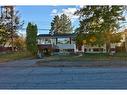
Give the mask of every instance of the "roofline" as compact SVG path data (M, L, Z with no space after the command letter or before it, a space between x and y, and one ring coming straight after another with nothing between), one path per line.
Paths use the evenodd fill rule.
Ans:
M47 37L54 38L64 38L73 37L77 36L73 33L74 34L57 34L53 35L49 34L39 34L38 37L49 38Z

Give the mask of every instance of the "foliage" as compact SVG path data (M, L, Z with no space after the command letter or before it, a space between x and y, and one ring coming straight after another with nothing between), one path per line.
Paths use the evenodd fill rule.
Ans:
M0 46L4 46L8 39L8 33L5 28L4 26L0 25Z
M38 31L36 23L35 25L29 22L27 26L26 33L26 39L27 49L30 53L31 51L31 54L35 56L37 53L37 31Z
M115 43L119 41L120 41L121 36L116 34L118 33L116 33L120 27L120 21L122 21L124 17L123 16L124 6L85 6L79 10L75 12L75 15L79 15L80 17L80 26L77 30L81 36L83 34L85 35L84 39L88 42L86 43L95 44L96 44L100 46L104 44L105 43L110 44L111 42ZM94 36L97 39L95 40L91 43L90 39L92 39L90 38Z
M57 16L55 16L51 23L50 35L51 34L56 34L60 32L60 26L61 26L60 22L60 18L57 14Z
M6 43L10 42L10 43L12 47L12 51L14 51L14 39L16 35L17 37L17 33L20 28L22 28L23 24L24 23L20 21L19 11L14 10L14 6L9 6L7 7L11 9L10 10L6 10L6 9L5 6L1 7L4 8L5 8L5 9L3 10L7 12L2 12L1 15L2 15L0 19L0 27L2 27L4 31L0 32L1 39L1 43L0 44L4 46Z
M58 15L54 17L54 18L51 23L50 35L51 34L67 34L72 32L72 25L70 20L68 16L64 14L60 15L62 16L58 16Z
M77 33L76 39L77 40L75 40L77 45L82 46L84 44L83 41L83 40L87 40L85 39L85 35L83 33L79 33L78 35Z
M4 47L6 43L10 43L11 45L12 42L10 40L9 33L11 33L7 31L9 30L5 29L7 28L1 25L0 28L0 46L3 46ZM14 39L13 38L14 41L13 42L14 47L18 50L23 50L25 47L25 40L20 34L19 36L16 32Z
M24 51L26 47L25 38L21 36L16 36L18 37L15 37L14 43L14 47L16 47L17 51Z

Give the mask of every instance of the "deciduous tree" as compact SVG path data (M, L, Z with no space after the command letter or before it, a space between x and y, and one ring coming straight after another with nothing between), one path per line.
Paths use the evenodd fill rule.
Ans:
M115 38L118 36L116 33L120 27L120 21L122 21L124 17L123 18L124 6L85 6L79 10L75 12L75 15L79 15L80 17L80 28L79 26L78 30L81 35L83 34L86 35L85 37L84 39L88 39L92 37L86 36L88 35L92 35L91 34L95 36L97 41L93 42L100 46L101 45L103 45L105 43L108 45L113 42L118 42L118 40L120 41L120 39L118 39ZM110 47L109 45L109 47L107 51L109 51Z
M9 38L11 46L12 47L12 51L14 51L14 39L17 34L18 31L21 27L22 29L23 23L24 25L23 21L20 21L19 11L16 11L14 8L14 6L1 6L1 7L3 10L1 12L0 24L2 27L3 25L6 32L6 40L7 38L6 42Z

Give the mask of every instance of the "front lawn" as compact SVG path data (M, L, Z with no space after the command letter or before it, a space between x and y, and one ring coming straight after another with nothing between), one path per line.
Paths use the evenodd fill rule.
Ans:
M116 53L118 54L113 54L115 55L111 56L107 54L83 54L82 56L80 55L57 55L43 58L43 59L39 61L35 64L33 65L36 66L52 67L127 67L127 54L125 53Z
M3 62L11 61L16 60L27 58L31 57L30 53L26 52L10 52L12 53L0 54L0 63Z
M117 53L113 55L105 54L100 53L102 54L97 53L99 54L88 54L86 53L82 55L55 55L48 57L43 58L46 60L51 60L64 61L62 60L71 61L77 61L92 60L127 60L127 53Z

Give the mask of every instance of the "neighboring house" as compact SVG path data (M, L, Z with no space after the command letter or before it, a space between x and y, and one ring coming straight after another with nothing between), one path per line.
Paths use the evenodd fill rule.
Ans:
M124 36L125 40L125 48L127 53L127 30L126 28L124 32L125 38Z
M102 45L100 48L98 45L94 45L92 46L88 45L84 46L84 52L89 53L106 53L106 44Z
M2 45L0 45L0 53L4 53L2 52L6 53L4 52L10 52L12 49L8 41L4 46Z
M74 34L58 34L54 35L48 34L41 34L39 35L38 36L38 42L39 52L43 52L50 51L62 53L65 52L76 52L74 53L78 52L93 53L106 53L106 44L104 44L104 45L100 47L96 45L94 46L90 46L90 45L88 46L84 45L80 48L79 49L77 45L76 47L75 37L77 36ZM115 52L115 44L111 44L111 50Z
M0 53L3 53L8 52L12 50L11 47L6 47L0 46Z
M121 40L118 44L117 42L117 47L122 47L124 49L122 50L127 52L127 29L126 29L122 32L120 32L121 34L122 39Z

